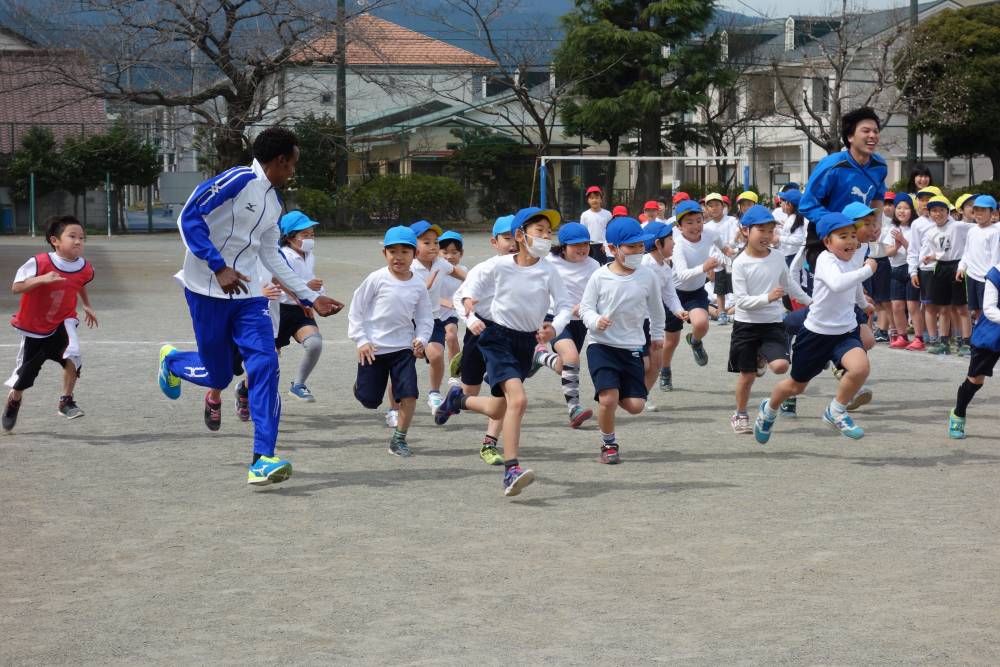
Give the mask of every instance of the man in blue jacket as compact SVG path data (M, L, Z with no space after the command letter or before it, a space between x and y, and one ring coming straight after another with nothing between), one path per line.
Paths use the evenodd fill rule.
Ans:
M798 209L805 218L811 221L817 221L828 213L842 211L849 203L860 202L869 205L873 199L880 199L886 188L887 165L884 159L875 153L880 137L880 120L871 107L863 107L843 115L841 125L841 136L846 149L822 159L810 176Z

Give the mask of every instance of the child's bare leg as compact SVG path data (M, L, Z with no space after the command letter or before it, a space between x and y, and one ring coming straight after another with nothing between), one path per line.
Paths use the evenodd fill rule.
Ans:
M453 358L460 352L460 346L458 340L458 330L456 324L447 324L445 328L446 330L445 343L449 359Z
M498 439L500 435L502 427L502 423L501 419L490 417L488 415L488 422L486 431L486 435ZM462 390L467 398L478 397L481 390L481 385L468 385L462 384ZM474 410L471 406L468 409L485 414L480 411Z
M652 345L648 356L644 360L644 380L647 391L650 391L656 382L663 364L663 349L652 349Z
M627 413L635 415L642 412L645 406L646 400L640 398L633 397L627 398L620 399L619 404Z
M768 404L771 410L777 411L780 406L785 400L803 393L808 386L808 382L797 382L793 378L789 377L779 382L773 389Z
M845 354L840 361L840 365L844 368L845 372L841 378L838 387L836 397L837 402L843 405L847 405L862 386L868 377L870 370L868 355L863 349L854 348Z
M705 309L698 308L689 312L689 317L692 327L693 339L700 340L707 334L709 326L709 321L708 314Z
M514 378L503 382L504 399L507 406L503 416L503 456L505 461L509 461L518 457L522 420L527 408L527 399L522 382L518 379Z
M72 396L78 377L77 367L71 359L65 359L64 362L63 387L63 396Z
M425 352L429 365L430 392L439 392L444 376L444 349L442 345L438 343L430 343L425 347Z
M910 319L910 323L913 327L915 337L922 338L926 331L925 318L921 312L921 304L917 301L906 301ZM905 327L901 330L905 333ZM904 317L904 325L906 321Z
M746 413L752 386L756 378L756 372L740 372L737 379L735 394L736 400L736 413Z
M672 361L672 358L679 344L681 336L681 331L677 331L675 332L666 332L664 342L662 353L662 359L661 364L663 368L669 368Z
M599 394L598 423L602 434L613 434L615 427L615 412L619 403L619 393L618 389L604 389Z
M929 336L933 338L938 336L938 307L931 304L923 304L924 317L924 321L926 325L926 331Z
M399 403L395 403L398 407L399 413L397 426L397 430L403 433L408 432L415 410L416 399L412 397L402 399Z
M968 339L971 335L971 319L967 306L952 306L953 314L953 321L957 322L961 331L961 336Z
M19 390L11 389L8 395L8 399L16 401L20 401L23 396L23 390Z

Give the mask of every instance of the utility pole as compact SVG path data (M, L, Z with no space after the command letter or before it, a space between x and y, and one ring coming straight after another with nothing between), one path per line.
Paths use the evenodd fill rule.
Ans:
M916 120L914 107L912 102L908 104L907 113L907 174L902 175L905 179L916 163L917 157L917 132L914 126ZM912 45L918 22L918 0L910 0L909 22L910 30L909 41L911 46Z
M336 55L337 63L336 86L336 120L339 127L340 135L337 148L335 170L335 182L338 195L342 195L347 186L348 175L346 75L346 13L345 0L337 0L337 42ZM336 213L336 223L339 228L346 226L346 211L342 204L338 202Z

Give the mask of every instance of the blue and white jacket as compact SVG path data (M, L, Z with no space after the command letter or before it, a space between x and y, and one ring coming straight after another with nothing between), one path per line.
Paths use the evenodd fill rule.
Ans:
M825 157L821 160L811 174L800 201L799 211L806 219L817 222L828 212L840 212L848 203L861 202L867 205L875 198L882 199L885 191L885 181L888 171L885 159L874 153L866 165L859 165L850 154L849 149Z
M291 268L279 250L280 231L277 223L281 215L281 204L275 189L255 159L251 167L234 167L206 181L197 187L183 208L178 219L178 226L187 249L179 277L188 290L206 296L231 299L258 297L262 295L258 261L280 282L295 293L304 304L309 305L317 295ZM249 293L225 294L219 285L214 272L227 266L249 277Z
M971 343L975 347L1000 353L1000 299L1000 265L991 268L986 277L983 304L983 311L976 322L972 332Z

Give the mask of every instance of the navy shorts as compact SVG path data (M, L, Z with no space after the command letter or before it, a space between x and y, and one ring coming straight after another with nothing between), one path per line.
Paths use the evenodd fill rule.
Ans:
M758 354L769 362L780 359L789 360L788 336L782 323L753 323L737 321L733 323L727 371L735 373L756 372Z
M443 346L445 342L446 333L445 328L445 321L435 318L432 333L429 339L428 343L436 343Z
M565 328L563 332L550 342L554 345L557 341L564 340L572 340L578 352L582 351L588 331L586 326L582 320L571 320ZM546 321L551 321L551 316L546 315Z
M602 265L610 263L611 259L607 255L605 251L604 244L600 243L592 243L590 246L589 256L594 259Z
M716 271L714 283L714 294L717 296L725 296L733 291L733 285L732 274L727 271Z
M406 398L415 398L419 397L415 361L412 350L406 349L376 356L374 363L364 365L358 364L357 377L354 387L354 395L363 406L370 409L377 409L381 403L385 393L387 383L391 378L393 398L398 402Z
M451 316L442 320L444 326L453 325L458 326L458 320L457 316Z
M503 397L502 382L516 378L523 382L531 369L534 352L537 343L536 332L521 332L494 323L487 327L479 337L478 347L485 360L487 381L491 384L491 394L496 397Z
M934 279L934 270L922 270L922 269L918 271L918 275L920 284L919 288L920 302L923 304L932 304L932 290Z
M892 270L891 264L888 257L876 259L877 268L870 280L867 291L869 295L875 303L884 303L891 300Z
M920 294L918 288L914 287L910 278L907 265L902 265L891 268L891 275L890 299L893 301L911 301L916 302L920 300Z
M796 337L792 351L790 376L795 382L805 383L810 381L822 372L828 361L839 365L843 356L854 348L863 348L858 327L847 333L836 335L826 335L813 332L803 326Z
M977 347L973 345L971 349L970 364L968 373L968 377L988 376L992 378L994 369L1000 358L1000 352L984 348Z
M984 298L985 282L976 280L966 275L965 280L968 306L970 311L982 311Z
M288 346L295 333L304 326L309 326L318 327L315 319L307 316L302 307L296 304L283 304L279 307L280 315L278 332L275 338L275 345L278 349Z
M637 398L646 399L645 373L641 350L637 349L632 350L613 347L597 343L591 343L587 350L588 367L595 390L594 398L598 401L601 390L618 389L620 398Z
M460 364L460 379L463 384L469 386L478 386L483 383L486 370L485 360L479 348L479 336L471 332L467 328L465 333ZM477 314L476 317L489 327L492 323Z
M689 311L696 309L700 309L707 310L709 303L708 294L703 286L695 290L676 290L679 300L684 310Z

